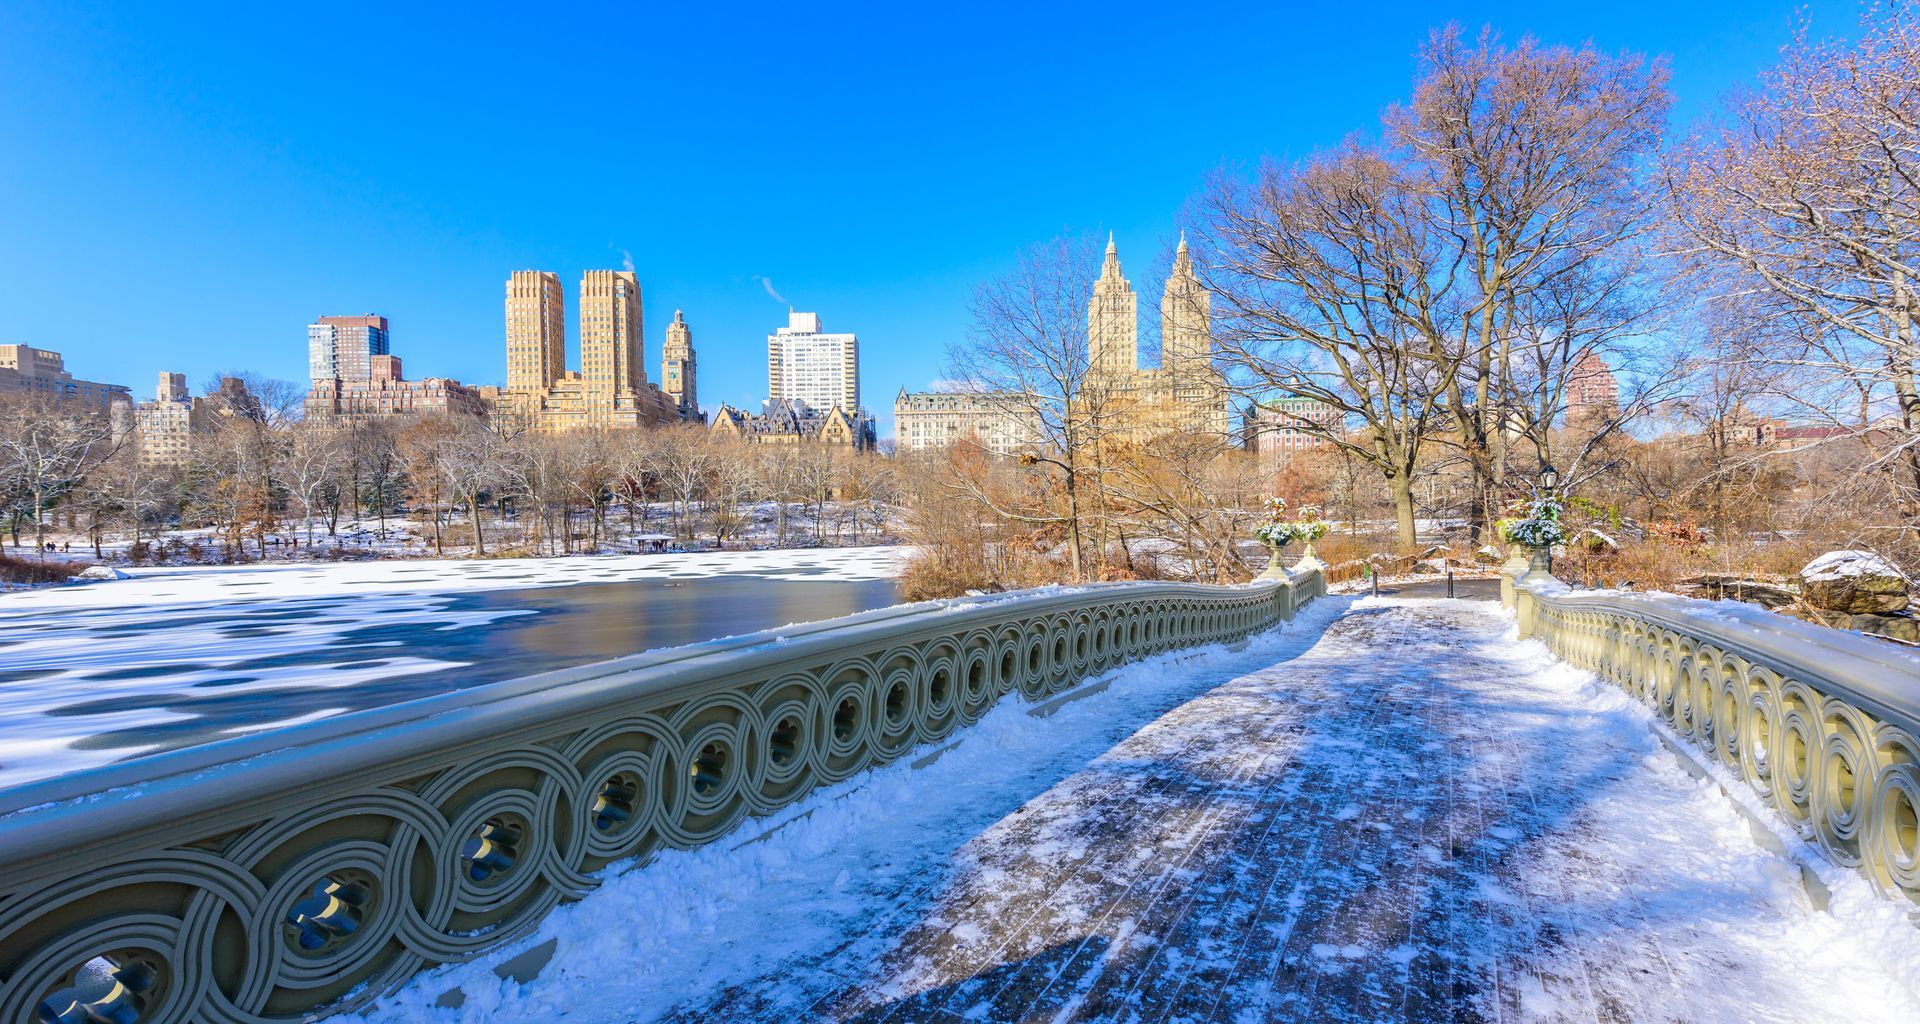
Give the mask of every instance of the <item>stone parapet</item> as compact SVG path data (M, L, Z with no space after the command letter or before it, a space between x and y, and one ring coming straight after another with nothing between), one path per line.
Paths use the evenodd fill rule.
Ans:
M1510 599L1524 636L1537 637L1562 658L1614 682L1652 708L1663 723L1747 785L1836 863L1859 870L1889 895L1920 903L1920 666L1920 661L1897 646L1758 609L1666 595L1571 591L1561 585L1520 582Z
M907 606L638 655L161 754L0 791L0 1020L137 1020L143 1023L308 1020L361 1005L426 967L470 957L527 934L556 904L589 894L606 864L713 841L738 825L966 728L1011 693L1040 702L1121 664L1187 646L1237 640L1275 624L1323 589L1315 572L1288 580L1227 587L1156 582L1094 585Z

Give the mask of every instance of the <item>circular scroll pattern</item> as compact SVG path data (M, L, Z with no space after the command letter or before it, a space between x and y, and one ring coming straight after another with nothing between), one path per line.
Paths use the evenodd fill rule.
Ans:
M1622 611L1562 608L1536 595L1538 634L1560 657L1609 679L1651 707L1667 723L1741 778L1837 864L1858 868L1884 892L1920 904L1920 739L1901 725L1882 721L1867 709L1720 645L1721 640L1692 636Z
M356 789L352 780L315 780L314 797L291 791L264 818L226 822L197 842L31 880L0 879L0 1021L35 1020L44 1002L58 1012L140 1022L264 1024L309 1018L317 1008L346 1009L391 987L425 966L464 958L526 933L555 903L590 892L606 864L712 841L750 814L763 814L946 736L982 717L1007 693L1041 701L1107 668L1175 647L1233 640L1268 626L1290 612L1278 587L1210 588L1147 584L1101 590L1067 605L1046 597L1046 612L1019 598L992 606L993 617L906 617L885 637L795 648L820 652L756 675L723 674L689 686L683 664L669 697L640 686L628 706L604 706L541 735L448 750L445 761ZM1899 845L1902 836L1888 832L1873 841Z

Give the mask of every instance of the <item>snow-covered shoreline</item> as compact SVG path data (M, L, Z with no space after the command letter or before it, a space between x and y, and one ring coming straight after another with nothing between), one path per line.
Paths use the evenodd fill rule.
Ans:
M0 787L20 784L206 738L210 727L231 735L296 724L367 706L368 696L346 691L373 685L406 700L405 680L460 668L469 662L410 653L396 640L365 639L375 627L395 635L472 632L529 611L459 599L487 591L512 591L631 582L678 583L727 578L850 583L891 579L908 548L872 547L486 560L431 560L134 568L127 579L0 594ZM768 626L843 613L779 606Z
M348 593L447 593L663 578L696 578L737 574L763 575L770 579L865 580L893 578L911 549L903 546L878 546L616 555L577 555L516 559L424 559L323 562L284 562L229 565L121 567L130 578L97 584L78 584L0 592L0 625L12 618L62 610L84 611L180 602L218 602L265 596L275 598L335 596Z

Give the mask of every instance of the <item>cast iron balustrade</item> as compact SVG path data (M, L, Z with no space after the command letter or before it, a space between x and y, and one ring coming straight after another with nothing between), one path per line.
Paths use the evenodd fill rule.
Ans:
M301 1020L362 1004L430 965L466 959L525 934L557 903L589 894L608 862L711 842L739 824L967 727L1011 692L1038 701L1128 661L1183 647L1239 639L1277 623L1323 590L1317 571L1232 587L1163 583L1112 584L908 606L629 657L137 759L0 792L0 1021L199 1024Z
M1836 863L1860 870L1889 896L1920 904L1920 664L1908 651L1885 642L1760 611L1665 595L1569 591L1558 583L1520 581L1508 590L1524 636L1536 636L1564 660L1608 679L1649 706L1667 726L1747 785Z

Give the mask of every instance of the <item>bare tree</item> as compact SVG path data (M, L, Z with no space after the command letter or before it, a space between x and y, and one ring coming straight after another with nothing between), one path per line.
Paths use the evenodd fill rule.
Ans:
M298 421L286 428L289 436L284 447L283 472L288 490L301 512L307 546L311 548L314 542L314 517L327 499L328 491L334 487L342 464L347 457L342 447L340 431L331 425L317 421Z
M1257 401L1276 395L1309 400L1339 415L1317 418L1281 413L1283 423L1361 459L1384 479L1394 498L1400 543L1410 548L1416 541L1413 480L1424 446L1437 428L1464 355L1444 343L1440 318L1446 277L1433 272L1457 260L1458 244L1431 216L1428 184L1409 174L1377 148L1352 143L1291 168L1266 162L1252 183L1217 174L1199 200L1203 278L1219 300L1222 352L1237 384Z
M1508 47L1487 29L1471 45L1451 26L1435 32L1421 49L1419 76L1411 102L1387 112L1385 144L1424 199L1414 210L1432 221L1442 244L1420 274L1429 307L1412 340L1438 343L1458 369L1443 381L1451 433L1473 476L1470 519L1489 528L1510 458L1510 434L1532 443L1526 464L1546 462L1551 429L1565 408L1560 397L1580 358L1607 355L1620 363L1662 303L1647 279L1646 242L1657 222L1658 194L1647 179L1670 102L1665 65L1630 53L1609 56L1592 47L1544 46L1527 37Z
M1721 294L1741 296L1766 318L1768 328L1755 355L1793 372L1794 388L1781 396L1815 419L1843 431L1871 454L1865 468L1882 475L1897 497L1907 546L1920 543L1920 384L1914 324L1920 275L1920 15L1906 4L1869 8L1860 38L1854 43L1809 41L1804 30L1753 94L1735 103L1726 117L1684 148L1669 178L1686 254Z
M704 495L717 463L717 454L706 430L693 426L664 428L657 436L657 468L662 488L673 509L676 534L691 541L696 535L695 505Z
M475 556L486 558L485 527L482 511L484 495L507 478L507 463L511 456L508 437L493 423L469 417L461 417L455 421L455 431L437 453L434 468L446 482L451 492L468 510L474 537Z
M1040 443L1022 454L1023 463L1057 476L1061 504L1040 500L1008 501L961 473L954 480L997 515L1020 523L1063 527L1066 533L1069 570L1076 580L1088 576L1088 524L1101 513L1099 446L1113 424L1110 397L1098 386L1088 387L1090 363L1087 306L1101 262L1097 240L1084 236L1049 240L1023 249L1010 272L979 287L971 303L972 325L966 343L949 350L950 376L968 391L1006 403L1011 412L1039 426ZM1023 491L1026 499L1045 498L1051 488L1037 487Z
M18 505L33 524L36 548L44 560L46 520L52 511L112 456L118 447L108 417L97 412L68 407L61 403L37 401L15 401L0 411L0 479L17 497Z

